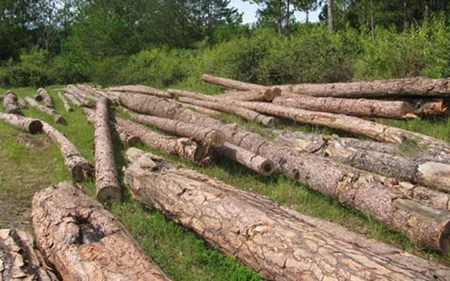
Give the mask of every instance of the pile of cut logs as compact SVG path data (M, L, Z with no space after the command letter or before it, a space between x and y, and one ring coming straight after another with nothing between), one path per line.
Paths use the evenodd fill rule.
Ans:
M90 165L70 140L46 122L22 116L21 107L27 104L53 117L55 123L68 124L55 110L52 98L45 89L39 89L35 99L28 97L21 102L12 91L2 97L5 109L0 118L18 129L31 133L45 132L60 148L66 165L75 180L82 181L89 177L95 177L98 204L70 182L63 182L37 193L33 199L33 225L36 237L37 250L27 235L15 230L0 230L0 257L10 255L23 256L0 264L0 275L13 274L36 277L45 280L169 280L164 273L143 251L120 224L102 206L122 199L121 185L115 164L112 139L117 138L129 147L141 142L151 148L179 156L199 165L209 164L212 157L226 157L264 176L279 172L313 190L333 198L342 204L365 213L393 230L406 234L412 242L446 253L450 251L450 143L418 133L382 124L368 118L411 119L426 116L445 116L449 114L450 79L434 79L420 78L348 83L287 85L268 87L204 74L203 81L230 88L223 94L214 96L175 89L162 90L140 85L121 86L104 89L87 85L69 85L58 95L68 115L73 110L71 104L82 108L88 122L94 125L94 145L95 165ZM213 247L236 258L269 280L450 280L450 268L420 258L349 231L336 224L303 215L260 195L246 192L154 155L130 147L125 154L129 164L124 173L124 183L138 202L160 211L173 220L201 236ZM271 140L240 125L221 120L221 113L229 113L273 128L282 119L326 127L366 137L372 140L269 129L277 138ZM114 116L112 106L122 106L130 118L126 120ZM415 151L404 153L402 143L412 143L419 148ZM168 134L153 131L152 126ZM23 266L23 260L31 261L26 264L30 269Z

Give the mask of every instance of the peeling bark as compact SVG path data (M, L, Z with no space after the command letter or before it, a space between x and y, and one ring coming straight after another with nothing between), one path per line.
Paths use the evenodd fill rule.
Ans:
M158 89L146 86L140 85L128 85L130 86L125 86L111 87L107 89L110 91L119 92L123 92L124 94L129 93L136 93L148 95L152 95L161 97L170 98L172 97L168 92Z
M94 127L95 128L94 135L95 174L96 192L96 197L99 202L104 203L121 202L122 195L115 164L114 153L109 125L109 105L110 101L103 97L98 100L96 108Z
M53 109L51 109L38 103L33 99L30 97L25 97L25 101L31 106L42 112L43 112L53 117L54 118L54 122L62 124L66 124L66 121L63 116L58 113Z
M35 134L42 132L43 125L41 121L35 119L24 117L18 115L12 114L0 113L0 120L2 120L6 122L15 128L28 133Z
M46 122L42 122L43 126L43 130L55 144L59 146L62 156L63 156L65 165L70 172L71 172L72 176L76 181L80 182L84 181L88 177L92 177L94 173L94 168L88 162L81 154L72 142L61 133Z
M203 238L211 245L229 255L233 255L242 262L256 271L267 280L406 280L446 280L450 275L450 269L430 262L384 244L367 239L362 236L349 231L338 225L306 216L284 207L265 197L240 190L198 173L136 149L129 149L126 154L131 163L125 171L125 183L130 189L135 199L146 206L150 206L162 212L175 221L192 230Z
M5 108L5 113L10 114L23 115L18 104L18 100L17 96L14 92L10 91L8 91L3 100L4 110Z
M50 281L54 281L59 280L41 257L34 245L33 238L28 234L16 229L2 229L0 232L0 280L11 281L29 280Z
M54 109L54 103L52 98L46 89L42 88L39 88L34 98L38 101L43 101L44 105L49 108Z
M117 220L97 202L90 198L72 184L67 181L43 190L35 194L32 201L32 220L38 248L42 251L45 257L58 271L64 280L76 281L89 280L169 280L162 270L147 256L137 243Z
M58 97L60 98L63 103L64 108L67 113L69 113L73 111L73 109L70 105L67 99L66 99L61 92L58 92Z

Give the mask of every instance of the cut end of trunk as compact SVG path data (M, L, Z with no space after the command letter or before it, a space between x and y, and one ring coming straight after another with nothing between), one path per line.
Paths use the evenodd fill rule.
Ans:
M82 163L84 164L76 165L72 170L72 177L78 182L83 182L88 178L93 178L94 176L94 167L91 165L87 163Z
M126 144L131 147L134 146L135 146L141 142L141 138L137 136L131 136L127 139L127 143Z
M56 115L54 118L55 122L59 124L67 124L67 123L64 117L60 115Z
M264 176L269 176L274 173L275 169L275 167L274 163L270 160L267 160L263 162L260 167L260 171L258 172Z
M274 96L274 98L280 96L281 96L282 92L282 90L280 88L276 87L274 88L271 89L271 90Z
M34 120L30 122L29 127L28 129L31 134L34 134L41 133L43 129L43 124L38 120Z
M98 190L96 197L98 201L102 203L103 204L110 204L114 202L120 202L122 198L121 190L120 187L113 185L109 186L105 186Z
M206 137L207 142L213 145L218 147L223 146L226 141L226 137L224 133L218 130L212 130L211 133L210 131Z
M275 97L276 96L273 90L271 89L267 89L265 90L264 91L263 96L265 101L271 102Z

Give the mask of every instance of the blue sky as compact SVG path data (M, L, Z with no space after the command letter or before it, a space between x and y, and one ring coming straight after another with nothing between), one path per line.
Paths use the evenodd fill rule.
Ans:
M252 23L256 22L257 19L256 14L256 10L258 9L258 5L254 4L250 4L250 2L246 1L246 2L239 0L231 0L231 1L230 5L237 8L241 14L242 12L243 14L243 22L246 23ZM320 10L316 10L318 11L312 12L309 15L309 20L312 22L317 22L318 20L318 16L320 12ZM295 12L295 16L297 20L297 21L304 22L305 20L305 13L301 12Z

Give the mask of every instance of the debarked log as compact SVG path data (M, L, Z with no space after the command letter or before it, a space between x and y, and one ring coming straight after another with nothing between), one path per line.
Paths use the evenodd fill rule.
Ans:
M95 280L169 280L162 270L149 258L113 215L104 209L102 205L86 195L69 182L63 182L57 185L43 190L35 194L32 201L32 221L38 247L46 258L57 270L63 279L72 281Z
M33 99L30 97L25 97L25 101L31 106L44 113L53 117L54 118L54 122L62 124L66 124L66 121L63 116L56 112L55 110L48 107L42 105L38 103Z
M43 125L41 121L40 120L24 117L18 115L12 114L0 113L0 119L6 122L15 128L28 133L34 134L42 132Z
M39 88L37 91L36 95L34 96L35 100L39 101L43 101L44 105L49 108L54 109L54 103L52 98L46 89L42 88Z
M58 92L58 96L61 100L63 103L64 108L67 113L72 112L73 110L73 109L70 105L66 97L60 92Z
M172 96L168 92L155 88L147 86L141 85L125 85L127 86L123 86L111 87L107 89L107 90L115 92L122 92L126 95L128 93L138 93L142 94L151 95L162 97L171 98Z
M135 199L141 203L161 211L170 218L190 229L202 237L211 245L227 254L232 255L248 266L260 273L262 277L268 280L342 280L350 277L359 280L444 280L450 276L450 269L430 262L349 231L338 225L306 216L284 207L265 197L237 189L224 183L154 156L135 149L129 149L125 155L131 163L125 171L125 183L131 191Z
M13 92L12 91L8 91L3 100L3 104L5 109L5 113L11 114L22 115L18 101L17 95Z

